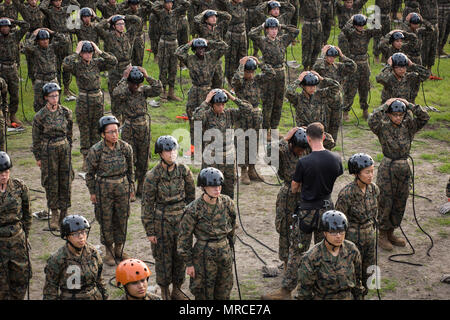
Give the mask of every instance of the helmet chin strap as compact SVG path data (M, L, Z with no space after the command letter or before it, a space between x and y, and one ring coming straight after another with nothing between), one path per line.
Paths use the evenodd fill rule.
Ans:
M362 183L367 186L368 184L362 181L359 176L359 173L357 173L356 178L358 180Z
M175 162L174 162L171 164L170 165L167 161L166 162L160 154L160 158L163 163L167 166L167 171L171 166L175 165Z
M66 242L76 251L79 253L83 251L82 250L86 247L84 246L81 248L79 248L72 244L72 242L67 238L66 237ZM88 228L88 232L86 238L86 243L89 235L89 231L90 231Z
M208 193L204 188L203 186L203 194L206 194L209 198L211 200L218 198L217 197L213 197L208 194Z
M334 245L327 240L326 235L324 238L327 243L332 246L332 251L335 252L336 248L342 247L340 246L342 245L336 246Z

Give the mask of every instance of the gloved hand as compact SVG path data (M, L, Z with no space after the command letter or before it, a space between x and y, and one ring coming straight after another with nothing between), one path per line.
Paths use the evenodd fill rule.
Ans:
M450 202L448 202L446 203L439 208L439 213L441 213L443 215L448 214L450 211Z

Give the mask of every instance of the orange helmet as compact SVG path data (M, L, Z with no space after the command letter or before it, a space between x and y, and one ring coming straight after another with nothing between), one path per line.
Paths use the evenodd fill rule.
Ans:
M138 259L126 259L119 264L116 269L116 279L117 285L125 285L129 283L141 280L149 277L151 274L150 270L144 262Z

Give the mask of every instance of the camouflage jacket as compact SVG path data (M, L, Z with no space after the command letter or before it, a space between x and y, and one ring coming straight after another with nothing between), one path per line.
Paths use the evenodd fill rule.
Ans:
M334 257L327 249L324 240L315 245L304 254L298 273L299 286L296 298L300 300L308 300L313 299L317 300L328 299L361 299L364 289L362 285L362 264L361 255L355 244L345 239L340 249L338 256Z
M408 106L408 110L400 126L395 126L391 121L386 112L388 105L384 104L375 110L368 118L368 124L371 130L377 135L381 145L384 156L391 159L406 158L409 154L414 134L424 127L430 118L425 108L419 105L410 104Z
M22 228L28 236L31 228L32 220L30 206L30 202L28 188L22 180L10 178L7 183L6 191L3 193L0 192L0 237L7 237L14 234Z
M56 70L57 62L56 51L59 44L58 37L56 33L47 48L43 48L38 45L35 40L36 36L32 34L25 43L25 51L31 58L33 62L34 69L32 70L36 79L46 81L51 81L57 77L57 68Z
M290 22L294 13L295 13L295 7L288 1L286 2L280 2L281 7L280 8L280 13L278 17L276 17L278 20L280 24L288 25ZM263 21L265 21L266 17L270 17L268 11L268 3L271 1L263 1L265 2L261 2L256 8L254 13L258 15L258 20Z
M386 66L376 78L377 82L383 85L383 89L381 95L382 103L383 103L390 98L402 98L413 102L416 94L415 88L419 87L420 83L428 79L431 74L431 71L420 65L414 64L408 68L408 72L400 79L397 78L391 66Z
M329 78L324 78L321 82L322 89L317 89L312 96L308 97L304 91L301 93L296 92L296 88L300 85L300 81L297 79L286 87L286 96L290 103L294 105L296 112L296 122L297 126L308 126L310 123L318 121L324 125L326 133L328 131L329 109L340 108L340 93L341 87L337 81Z
M201 13L194 17L194 34L199 35L197 36L209 40L215 40L217 41L222 40L225 29L226 31L231 20L231 15L226 12L221 11L217 11L217 22L215 26L210 29L210 26L205 22L204 17L206 10L201 12Z
M133 151L131 146L127 143L119 139L112 151L105 143L104 140L98 142L90 148L86 161L87 165L86 182L90 195L95 194L96 177L100 177L104 178L113 177L127 176L128 182L132 184L135 182L134 170Z
M186 11L191 3L186 0L177 0L177 5L170 12L165 9L163 1L155 1L152 7L152 12L155 13L159 21L159 27L162 40L171 41L177 40L178 22L181 16L185 15Z
M302 17L307 21L316 20L320 20L321 12L321 1L319 0L299 0L299 4L300 6L299 11Z
M391 0L375 0L375 5L379 7L382 15L389 15L391 10L391 6L393 1Z
M391 57L393 54L398 53L403 53L407 54L404 50L403 43L401 48L399 49L395 48L390 42L389 44L390 38L393 32L391 31L380 39L378 46L378 50L380 50L385 57ZM404 35L406 34L402 32Z
M51 0L42 0L39 6L44 13L46 17L46 21L48 22L48 28L53 31L63 33L68 33L70 28L68 24L68 19L69 21L71 15L71 11L69 10L70 6L77 6L81 8L79 3L75 0L70 0L67 6L62 4L60 9L57 9L51 5ZM68 38L67 41L71 41Z
M343 29L348 20L354 15L357 14L361 13L361 10L368 0L354 0L353 5L350 9L347 9L341 0L335 0L336 12L337 18L338 16L339 28Z
M55 139L62 139L66 137L70 145L72 142L72 130L73 126L72 111L65 106L59 105L58 109L52 113L46 106L42 107L35 115L33 119L32 134L32 145L31 150L33 153L36 161L40 161L45 153L46 155L48 142Z
M362 191L355 180L354 181L345 186L339 193L338 198L336 202L335 209L345 214L348 220L350 225L365 224L372 221L376 218L377 212L377 199L380 192L378 187L376 184L372 183L366 186L366 190L365 195Z
M191 0L190 3L191 3L191 7L194 7L197 14L204 11L209 9L218 11L221 10L223 11L224 7L223 5L219 4L217 0Z
M98 0L96 4L96 5L98 9L102 14L102 18L104 19L108 19L110 17L116 14L118 14L119 10L118 4L112 5L106 0Z
M368 49L369 43L371 38L377 36L382 36L381 29L364 29L360 34L353 25L353 20L349 19L346 24L342 30L348 41L349 45L349 57L353 59L356 62L367 60L368 56Z
M255 42L262 52L263 58L263 62L271 65L272 67L277 68L284 66L285 55L287 46L298 36L299 30L293 26L289 26L281 25L281 30L287 31L283 34L278 36L272 41L266 36L261 36L261 31L265 29L262 25L251 29L248 35L251 40Z
M189 168L183 164L176 164L174 169L170 172L163 168L161 162L150 171L147 172L143 187L143 191L141 213L141 220L145 229L147 236L155 236L156 234L154 221L156 213L160 214L168 212L180 211L180 217L182 209L195 199L195 186L193 174Z
M135 15L141 18L141 22L137 29L138 30L137 35L142 35L143 31L143 28L146 24L149 19L150 13L151 13L151 9L153 4L149 1L147 0L143 0L139 2L139 7L138 5L137 11L133 11L130 6L129 6L127 1L122 2L118 7L118 13L124 15Z
M228 32L238 33L242 33L246 31L245 20L247 11L245 7L243 2L239 3L235 3L230 0L216 0L219 6L221 6L232 16L231 20L228 26Z
M423 43L422 39L424 34L431 31L434 31L434 27L429 21L423 20L422 26L414 31L411 29L407 23L404 23L402 27L403 33L405 37L402 47L402 51L409 57L420 57Z
M432 24L437 24L438 22L438 5L437 0L418 0L418 1L420 5L420 12L423 18L424 19L428 21Z
M15 20L19 19L18 18L18 11L14 3L8 4L4 3L0 3L0 17L5 17Z
M6 81L2 78L0 76L0 105L2 109L3 113L1 113L0 112L0 117L3 117L3 114L5 112L4 108L7 104L7 99L8 87Z
M19 51L18 45L21 40L27 32L29 28L29 22L16 20L12 24L12 26L17 25L21 28L15 31L11 30L8 35L4 35L0 32L0 63L16 62L18 54L18 49Z
M79 0L80 8L87 7L88 7L94 10L95 12L96 6L96 0Z
M313 67L313 70L320 74L323 78L324 77L330 78L337 81L341 84L351 75L357 70L357 64L351 59L345 56L341 57L341 62L334 62L332 65L326 62L325 58L321 58L317 59Z
M87 242L80 257L70 252L68 248L69 244L64 245L47 260L47 264L44 270L46 277L43 292L43 300L60 300L72 299L89 300L101 300L103 294L106 300L108 296L106 285L102 276L103 266L103 262L101 257L96 248ZM75 297L71 298L74 293Z
M158 96L162 90L162 85L160 80L156 80L148 76L146 79L150 85L143 85L138 88L137 92L133 93L129 90L128 85L128 79L122 78L114 89L113 92L113 98L117 103L120 108L119 112L125 117L123 118L131 121L140 117L145 117L146 114L148 114L147 103L146 98Z
M63 69L75 75L77 83L79 90L90 91L100 89L101 85L100 72L107 70L113 67L117 64L117 59L112 55L106 52L102 52L99 57L94 57L88 64L83 60L79 54L75 53L71 55L66 57L63 62Z
M206 203L202 197L198 198L190 203L184 210L180 223L179 230L180 230L177 244L178 252L182 257L187 267L193 266L193 234L197 241L215 241L227 238L234 238L234 234L236 225L236 214L234 202L231 198L225 195L220 195L217 199L217 203L213 205Z
M79 28L74 28L69 30L70 32L71 33L76 34L78 42L81 41L91 41L98 45L99 43L99 37L98 32L96 28L96 22L92 21L89 25L85 25L82 21L80 24Z
M189 70L189 74L192 81L193 86L211 86L214 73L217 62L225 53L229 46L223 41L212 41L212 40L208 42L208 47L211 47L210 51L206 52L203 59L198 58L195 54L191 55L188 52L191 47L188 43L177 48L175 54L181 62L185 64Z
M45 17L44 13L39 6L32 7L28 3L24 3L23 0L12 0L14 5L23 18L23 20L27 21L30 25L29 31L32 32L36 29L44 27Z

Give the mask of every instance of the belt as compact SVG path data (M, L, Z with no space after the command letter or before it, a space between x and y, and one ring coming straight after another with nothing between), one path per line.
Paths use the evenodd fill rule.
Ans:
M395 161L407 161L407 157L392 158L385 156L384 159L388 159L387 160L392 162Z
M284 69L284 64L282 63L283 64L271 65L273 69L277 70Z
M221 248L227 246L228 246L228 241L226 237L225 237L221 239L211 239L205 240L197 239L196 244L202 244L206 245L206 244L210 247Z
M301 210L315 209L319 209L329 207L333 205L332 201L331 200L331 195L329 195L323 199L320 200L310 201L301 200L300 205Z
M373 226L373 221L370 221L372 220L361 223L355 222L351 222L349 223L349 227L352 228L367 229Z
M144 119L139 121L133 120L127 118L124 120L124 124L125 123L132 125L146 125L147 123L147 121L145 117Z
M58 146L63 145L68 142L65 136L63 137L59 137L48 139L47 140L47 141L43 141L44 144L47 144L48 141L48 143L49 146Z
M244 31L239 31L235 32L235 31L228 30L227 33L232 33L241 35L246 34L246 33L245 29Z
M89 95L93 96L100 95L102 94L101 89L93 89L91 90L79 89L79 95L87 95L85 96Z
M166 40L161 38L160 41L161 42L166 42L168 44L175 44L177 43L177 39L173 40Z
M19 225L19 229L18 227L17 231L13 232L15 227L17 227L18 222L17 224L11 226L10 228L12 233L8 236L0 236L0 241L7 241L12 239L16 237L21 234L22 234L23 230Z
M121 176L123 177L97 177L103 182L113 183L117 184L125 182L127 177L125 176Z
M170 211L162 210L158 208L155 209L158 210L164 213L165 216L171 216L180 215L182 214L184 210L182 209L174 210Z

